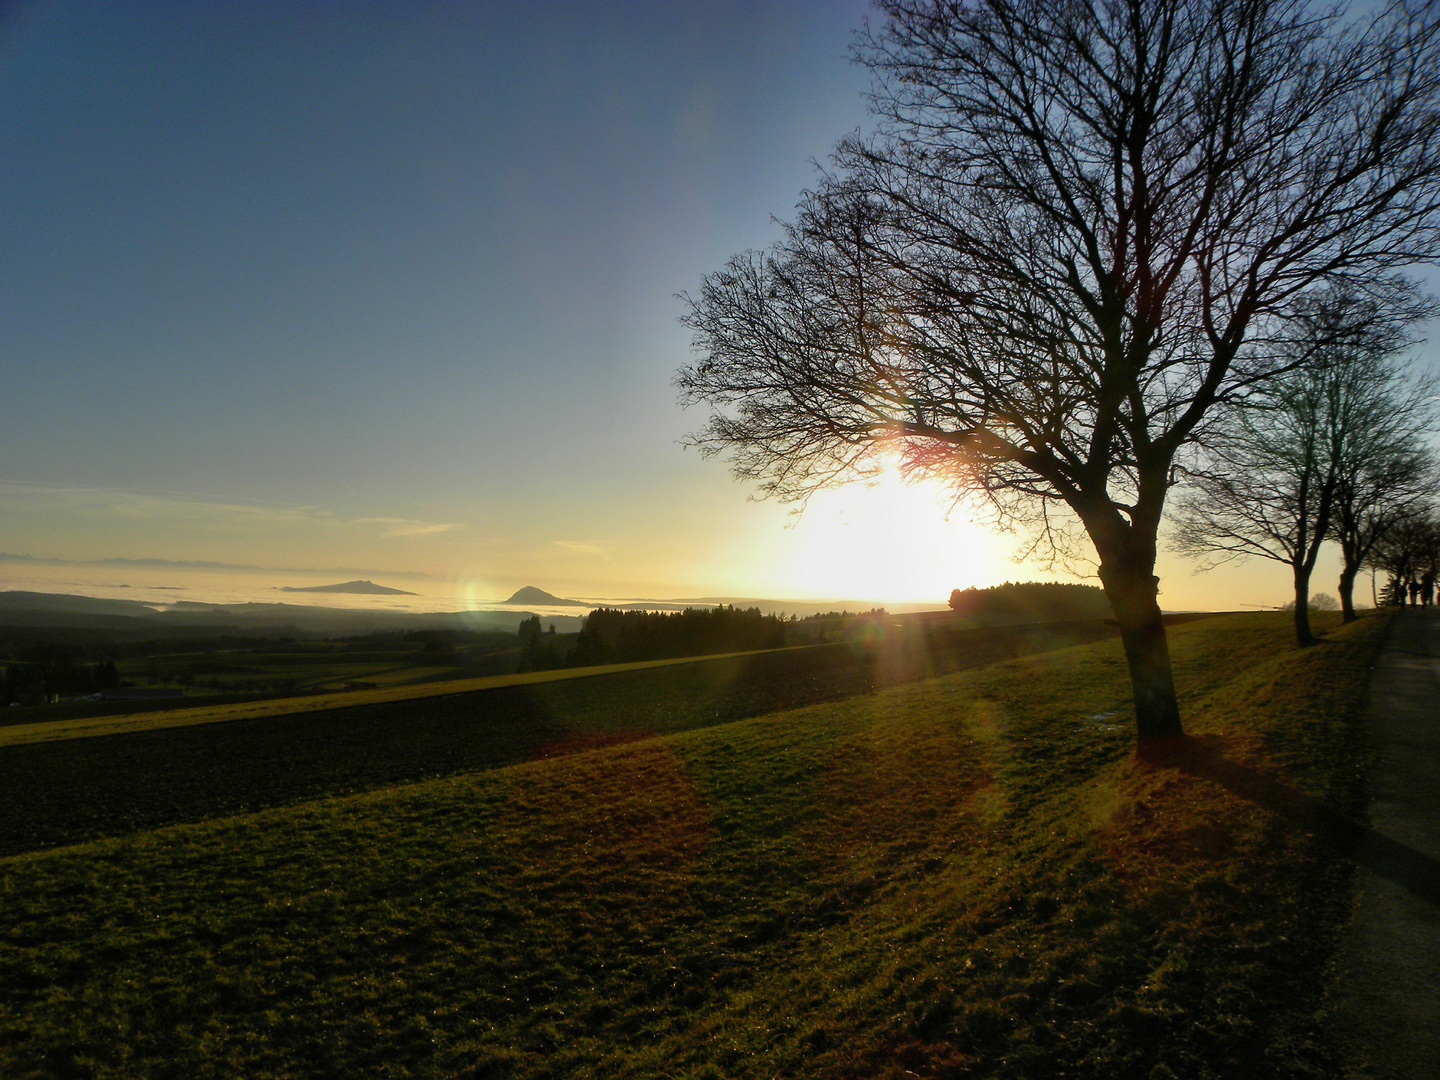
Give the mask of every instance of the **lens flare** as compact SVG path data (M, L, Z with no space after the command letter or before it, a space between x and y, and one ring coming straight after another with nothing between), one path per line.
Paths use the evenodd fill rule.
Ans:
M460 575L455 581L454 594L460 605L460 610L472 610L493 605L498 601L504 599L503 595L497 591L497 586L487 579L469 575Z
M816 493L795 526L788 550L787 574L798 596L839 597L885 601L931 601L943 605L952 588L991 584L1014 574L1014 567L991 532L975 522L963 504L956 505L953 494L934 481L904 482L894 461L887 462L872 483L857 483Z

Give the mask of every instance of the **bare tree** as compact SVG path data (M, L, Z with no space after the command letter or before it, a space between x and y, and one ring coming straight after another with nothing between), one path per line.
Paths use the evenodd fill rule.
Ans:
M1338 587L1344 621L1356 619L1353 595L1354 583L1361 569L1367 566L1378 567L1377 555L1386 536L1440 489L1436 476L1437 465L1433 451L1425 444L1413 444L1387 457L1380 457L1342 476L1335 498L1332 534L1341 548L1342 566Z
M1401 485L1400 468L1420 466L1425 452L1417 440L1431 426L1425 386L1407 383L1398 354L1411 343L1407 327L1427 310L1420 302L1382 311L1340 290L1320 294L1313 309L1294 320L1295 335L1281 352L1287 370L1261 384L1211 434L1179 504L1173 546L1206 561L1204 569L1237 558L1260 557L1283 563L1292 571L1296 638L1300 646L1314 643L1306 605L1312 574L1323 544L1339 534L1343 546L1360 547L1362 527L1382 521L1414 481L1383 494L1371 482L1388 478ZM1346 607L1353 614L1353 602L1345 587L1353 585L1354 568L1340 581ZM1367 493L1383 500L1368 507L1359 502ZM1359 567L1347 553L1347 569Z
M1429 439L1440 426L1434 378L1422 378L1408 381L1393 368L1386 370L1386 385L1377 385L1371 408L1341 462L1334 498L1331 535L1341 548L1342 567L1338 585L1343 617L1346 622L1356 619L1353 596L1354 581L1388 531L1440 493L1440 465Z
M1235 420L1229 431L1211 434L1208 467L1193 474L1190 488L1182 498L1173 546L1184 554L1207 559L1203 570L1236 558L1257 556L1286 564L1292 571L1293 597L1286 607L1294 613L1296 640L1301 646L1314 643L1306 605L1311 574L1327 531L1335 486L1334 463L1325 447L1324 391L1319 379L1302 370L1283 380Z
M1140 740L1182 733L1154 572L1157 538L1176 452L1203 433L1209 411L1275 371L1267 340L1305 294L1324 281L1347 281L1359 294L1383 296L1400 267L1433 257L1440 214L1440 32L1429 10L1396 6L1360 25L1290 0L882 0L883 24L862 34L856 56L874 72L875 133L844 140L774 249L737 256L687 300L698 358L676 375L683 402L710 404L713 416L692 444L729 455L737 476L790 501L872 469L877 453L897 454L909 474L938 477L989 497L999 510L1045 527L1057 513L1084 526L1129 659Z
M1369 558L1369 565L1389 575L1384 602L1404 605L1410 583L1429 573L1433 577L1440 569L1440 521L1436 517L1433 506L1424 501L1411 505L1391 520L1373 545Z

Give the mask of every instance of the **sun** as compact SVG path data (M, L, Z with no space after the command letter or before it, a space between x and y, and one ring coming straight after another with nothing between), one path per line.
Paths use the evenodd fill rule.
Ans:
M884 602L929 601L943 604L953 588L993 584L1015 570L1001 537L981 526L949 490L932 481L907 482L901 478L896 462L888 461L871 484L858 482L814 494L795 527L787 549L786 579L793 584L795 596L866 599Z

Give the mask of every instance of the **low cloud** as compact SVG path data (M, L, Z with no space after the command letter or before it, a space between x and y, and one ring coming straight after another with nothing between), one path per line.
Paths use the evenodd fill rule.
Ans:
M552 546L568 554L599 558L609 562L609 555L606 548L596 543L566 540L552 541Z
M165 522L193 527L232 530L308 524L334 524L334 515L320 507L306 506L285 507L196 494L0 481L0 505L17 512L66 513L80 517Z
M297 530L323 530L324 536L363 526L368 533L380 526L380 538L420 538L447 533L463 527L457 523L424 521L397 517L346 518L321 505L284 506L204 494L45 484L0 480L0 513L42 519L57 525L65 521L99 521L153 526L157 532L172 529L228 534L291 533Z
M442 534L463 527L458 523L439 523L397 518L360 518L358 523L380 525L384 527L381 533L382 538L401 537L418 537Z

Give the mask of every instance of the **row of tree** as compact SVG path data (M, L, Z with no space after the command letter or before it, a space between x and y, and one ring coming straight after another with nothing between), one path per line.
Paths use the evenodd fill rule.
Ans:
M0 674L0 705L8 705L13 702L30 703L48 700L57 696L74 696L87 695L120 686L120 679L115 663L108 659L95 664L78 663L66 658L51 658L42 660L8 663Z
M983 624L1090 620L1110 617L1112 613L1103 591L1095 586L1070 583L1037 582L1007 583L984 589L953 589L947 604L956 614Z
M690 608L680 612L654 612L600 608L588 614L568 658L568 667L776 648L786 644L786 623L781 617L763 614L758 608L739 609L733 606L721 605L710 609Z
M1428 605L1433 599L1428 593L1440 577L1440 515L1433 504L1418 507L1398 519L1381 535L1370 556L1370 568L1387 575L1388 581L1379 599L1382 604L1403 605L1408 595L1413 604L1419 591L1427 592L1423 601Z
M907 475L940 479L988 503L1000 518L1032 526L1060 557L1093 555L1130 664L1139 741L1183 735L1154 568L1167 500L1177 479L1221 472L1243 459L1245 421L1231 418L1267 386L1320 358L1304 342L1332 311L1342 322L1324 332L1340 344L1356 339L1364 313L1402 327L1424 308L1405 272L1440 253L1440 4L1411 0L1343 8L1292 0L1116 0L1102 4L1028 0L876 0L882 16L860 31L854 57L872 73L873 131L843 139L773 248L738 255L687 298L697 358L676 374L682 401L712 410L691 444L729 457L736 475L777 498L802 501L820 487L874 474L895 460Z
M1292 571L1296 636L1300 645L1313 643L1307 608L1313 571L1323 545L1334 542L1343 559L1338 588L1344 619L1353 621L1355 577L1367 566L1403 578L1435 570L1407 538L1421 537L1437 487L1437 457L1428 439L1440 428L1435 381L1407 362L1417 321L1429 308L1417 301L1383 306L1346 289L1320 292L1290 326L1291 336L1276 349L1286 370L1255 386L1215 422L1192 454L1176 517L1175 547L1212 565L1236 558L1258 557L1282 563Z

